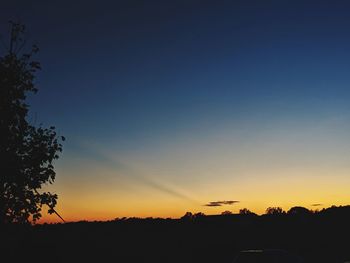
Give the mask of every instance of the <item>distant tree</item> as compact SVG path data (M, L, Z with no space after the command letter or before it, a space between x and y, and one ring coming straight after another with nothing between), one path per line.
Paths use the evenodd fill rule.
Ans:
M269 215L280 215L285 213L281 207L268 207L266 210L266 214Z
M239 210L239 214L244 215L253 215L256 213L251 212L249 209L245 208Z
M184 216L181 217L181 220L191 220L195 217L194 216L191 212L186 212Z
M197 219L199 218L202 218L206 216L204 213L200 212L196 213L192 216Z
M290 215L304 216L312 214L312 211L311 211L304 207L298 206L294 206L296 207L293 207L286 213Z
M48 192L38 193L44 184L53 184L55 176L53 161L59 157L58 153L62 151L61 142L65 137L58 137L54 127L47 128L35 127L28 123L27 117L29 108L25 101L28 93L36 93L38 89L34 86L35 74L40 68L40 63L32 60L32 55L39 51L34 45L29 53L22 53L26 41L22 38L24 31L24 26L16 23L10 22L11 29L9 45L5 54L0 56L0 158L1 162L0 189L0 224L13 222L22 223L36 222L41 216L41 209L44 204L49 206L48 213L54 213L58 195Z
M232 215L232 212L227 210L225 211L224 211L220 214L223 215Z

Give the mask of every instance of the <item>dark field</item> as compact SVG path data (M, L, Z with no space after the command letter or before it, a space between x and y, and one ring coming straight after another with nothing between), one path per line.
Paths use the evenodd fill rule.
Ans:
M267 248L273 248L284 249L303 258L305 262L345 262L350 260L350 230L349 226L350 218L350 207L345 207L328 209L319 214L301 215L266 215L262 216L248 215L204 216L190 219L125 219L107 222L84 222L52 225L22 226L6 226L1 239L5 242L2 247L3 258L8 258L8 262L233 262L236 254L241 250Z

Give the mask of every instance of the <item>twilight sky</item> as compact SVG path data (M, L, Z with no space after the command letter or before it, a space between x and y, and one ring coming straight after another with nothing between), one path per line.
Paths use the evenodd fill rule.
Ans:
M55 184L47 188L59 195L58 210L66 220L97 219L109 219L126 216L180 217L187 211L215 214L227 210L236 212L244 206L260 214L269 206L280 206L286 209L297 204L316 209L311 204L338 205L350 203L350 73L350 3L346 1L106 1L13 1L3 2L0 12L0 26L2 39L6 36L8 20L20 21L26 25L28 42L37 43L41 50L37 57L43 68L36 81L39 93L30 97L32 122L46 126L55 125L60 133L67 138L61 158L56 162L57 178ZM211 201L236 200L241 202L219 206L203 206ZM58 221L54 216L45 216L45 221Z

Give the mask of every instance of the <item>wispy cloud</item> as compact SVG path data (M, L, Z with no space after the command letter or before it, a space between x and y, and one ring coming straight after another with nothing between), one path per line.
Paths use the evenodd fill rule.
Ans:
M226 200L222 201L212 201L204 205L204 206L213 207L217 207L225 205L232 205L236 203L237 203L241 202L237 200Z
M324 204L318 203L314 204L310 205L312 206L322 206Z

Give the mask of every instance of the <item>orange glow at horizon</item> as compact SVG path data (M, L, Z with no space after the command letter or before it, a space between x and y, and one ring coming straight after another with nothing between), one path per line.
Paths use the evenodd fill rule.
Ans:
M75 198L63 195L59 197L59 201L56 209L67 222L79 221L83 220L90 221L105 221L125 217L134 217L145 218L149 217L174 218L179 218L187 212L197 213L202 212L207 215L221 214L224 211L230 211L237 214L241 208L247 208L251 211L260 215L264 213L267 207L277 206L281 207L286 211L295 206L302 206L312 210L318 210L329 207L333 205L345 205L350 204L350 195L347 190L347 179L340 184L329 184L325 180L321 180L317 183L313 182L310 177L308 183L304 178L299 181L293 180L276 181L272 186L270 181L253 185L251 181L246 183L250 186L245 185L241 191L228 186L221 187L221 191L208 191L207 197L203 193L199 199L206 201L201 203L196 203L174 197L165 196L161 193L143 192L148 197L142 200L138 195L134 198L109 195L108 193L97 195L86 196L72 203ZM233 192L242 197L239 203L217 207L210 207L204 206L205 202L223 200L226 198L213 197L218 196L217 192L224 192ZM62 221L55 214L49 215L43 212L43 217L38 223L58 223ZM312 206L316 203L321 204L320 206ZM230 197L229 193L224 196ZM338 190L329 190L329 188ZM248 190L247 194L243 193Z
M90 142L84 142L82 147L88 147L84 156L67 153L57 164L57 181L47 189L59 195L57 210L66 221L95 220L111 220L124 217L146 217L179 218L189 211L193 213L202 212L208 215L221 213L227 210L237 214L240 208L246 208L258 214L263 214L267 207L278 206L286 210L294 206L302 206L313 210L325 208L334 205L350 205L350 177L350 143L346 139L347 134L336 134L332 136L334 123L326 124L311 125L296 129L276 127L274 131L266 130L256 132L252 129L249 134L229 128L221 132L177 138L153 144L133 152L118 152L113 144L105 145L96 145ZM220 200L239 200L238 204L216 207L203 206L208 202ZM40 222L60 222L59 218L54 214L49 216L45 214ZM323 206L311 206L317 203Z

